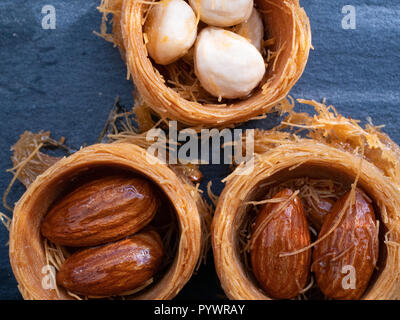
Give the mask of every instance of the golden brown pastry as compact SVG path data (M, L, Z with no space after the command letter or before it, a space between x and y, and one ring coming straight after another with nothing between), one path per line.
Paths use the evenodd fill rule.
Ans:
M149 57L147 49L148 37L143 28L146 23L148 9L153 6L164 5L155 3L150 5L146 2L131 0L103 0L100 9L106 17L111 11L112 15L113 31L112 35L106 33L106 23L102 25L102 36L119 47L128 69L128 77L132 79L139 93L149 107L161 117L179 121L187 125L209 127L224 127L240 123L265 113L272 112L277 103L284 99L302 74L308 59L311 42L311 34L309 20L303 8L301 8L298 0L260 0L254 1L257 10L263 15L265 31L263 47L266 72L260 84L249 96L241 99L222 99L222 95L218 93L218 97L210 96L199 83L194 71L193 56L190 50L187 55L178 61L167 66L158 66ZM205 26L200 24L199 31Z
M276 203L272 196L278 191L290 187L302 200L306 212L309 204L306 200L311 197L329 199L329 214L325 212L317 217L322 226L321 232L309 217L309 228L313 236L312 243L298 250L282 251L278 257L292 257L314 249L312 276L316 272L318 282L311 279L296 298L324 299L324 291L330 298L375 300L400 298L400 225L399 221L400 193L399 147L377 127L369 124L362 128L357 121L338 114L332 106L300 100L315 107L318 115L312 116L305 113L291 113L279 128L269 131L255 131L255 156L254 167L243 163L225 180L226 185L219 199L212 225L212 240L216 269L224 291L230 299L273 299L257 282L248 259L249 241L254 220L257 216L259 206L269 202ZM335 276L335 281L326 281L321 272L325 265L329 274ZM351 289L348 293L339 292L338 288ZM360 190L366 195L360 199ZM327 265L336 266L330 270ZM291 131L281 130L291 127ZM302 135L297 134L300 127Z
M209 213L202 200L195 196L194 187L168 167L150 156L145 149L129 143L114 143L112 144L99 144L84 148L69 157L60 160L35 179L15 207L10 234L10 259L12 268L24 299L62 299L85 298L78 294L96 293L97 283L89 283L95 290L82 292L81 286L69 286L64 273L58 279L63 286L70 288L72 292L64 290L62 286L48 287L45 280L49 272L49 266L53 266L58 271L63 265L66 251L74 256L73 250L52 244L40 234L40 227L44 217L55 202L63 198L68 191L84 184L87 179L97 181L94 177L112 174L139 175L151 185L162 204L162 211L157 213L154 222L150 223L150 228L165 224L169 206L176 222L174 232L168 236L176 240L176 249L169 248L164 234L164 257L161 261L166 262L170 257L170 262L165 266L162 273L154 273L159 263L160 255L155 240L149 243L149 251L143 249L137 259L144 259L147 253L152 256L151 248L155 249L157 260L149 266L153 271L143 274L136 274L139 281L133 280L126 284L106 289L99 293L116 293L120 289L138 289L124 294L125 298L140 299L171 299L178 293L190 278L203 254L207 231L203 227L203 217ZM114 205L120 206L119 202L113 202L107 196L101 201L111 201L108 206L96 207L102 195L91 195L96 197L94 202L87 202L78 210L92 205L100 211L92 211L96 226L93 230L101 233L102 228L106 230L109 222L119 225L122 220L109 220L108 211ZM112 246L115 268L122 268L127 261L121 258L119 251L122 247L129 251L130 244L122 246L126 240L116 240L114 247L109 241L105 246ZM71 266L75 267L84 261L79 255ZM83 258L90 260L91 254L83 254ZM133 264L128 264L129 268L136 268ZM135 191L132 184L128 190ZM128 180L130 184L138 180ZM91 270L99 270L93 265ZM101 265L107 268L107 262ZM144 284L138 282L147 279ZM107 279L107 283L114 283ZM146 279L154 274L153 278ZM141 229L140 234L146 230ZM94 258L95 264L99 262ZM149 162L149 156L153 161Z

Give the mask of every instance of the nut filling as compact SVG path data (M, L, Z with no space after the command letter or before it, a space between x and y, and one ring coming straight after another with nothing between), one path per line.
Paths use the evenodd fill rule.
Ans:
M242 225L240 235L240 251L247 273L269 297L277 299L338 299L343 300L360 299L374 280L374 273L378 273L379 239L379 222L376 215L376 206L361 188L328 179L315 179L300 177L270 186L259 187L264 191L260 201L251 201L252 208Z
M132 173L107 168L107 170L92 170L77 178L55 202L41 221L41 233L44 238L44 244L47 260L57 269L56 278L57 289L64 288L70 296L77 299L130 296L149 288L160 279L173 260L177 247L177 222L172 207L164 195L147 179Z
M273 45L275 41L273 37L264 39L266 32L262 16L251 0L231 1L229 9L223 1L202 1L199 9L197 0L189 2L193 9L183 0L174 0L161 5L155 0L149 8L144 9L144 25L143 34L148 52L154 63L154 71L160 75L169 88L175 91L188 101L222 105L233 102L238 99L246 99L267 82L266 69L278 56L280 52L274 52Z

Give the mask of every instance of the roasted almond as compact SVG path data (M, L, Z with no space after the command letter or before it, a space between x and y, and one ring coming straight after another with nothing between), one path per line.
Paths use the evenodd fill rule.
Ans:
M282 199L277 203L269 203L264 206L256 219L254 226L250 244L250 253L252 268L254 274L260 286L270 297L278 299L289 299L297 296L306 285L309 277L309 270L311 258L311 253L310 249L296 254L281 256L283 254L293 253L310 245L310 235L305 213L300 199L289 189L286 189L274 195L273 199Z
M151 184L144 179L136 177L110 176L83 184L56 203L42 221L41 234L52 242L60 245L77 247L88 246L93 246L121 239L140 230L152 220L157 210L158 204L158 199Z
M306 204L309 208L307 216L312 226L319 232L323 224L325 218L328 214L333 206L335 202L332 199L328 198L321 198L317 199L311 198L306 200Z
M159 266L163 255L163 248L161 240L158 234L154 231L148 231L137 234L126 239L99 247L85 249L70 256L62 265L56 276L57 284L74 293L86 296L110 296L122 294L133 290L141 286L154 276Z
M326 237L314 247L312 271L314 271L317 282L322 292L329 298L345 300L358 299L362 296L366 289L376 266L378 255L378 230L375 218L374 210L370 201L366 195L360 190L356 189L353 205L349 205L344 214L340 214L345 207L347 201L351 194L350 192L337 201L328 215L325 220L319 235L319 239ZM331 233L326 236L329 231Z

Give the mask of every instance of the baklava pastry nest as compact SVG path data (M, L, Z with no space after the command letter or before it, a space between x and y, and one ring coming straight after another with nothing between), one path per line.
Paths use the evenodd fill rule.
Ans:
M298 0L255 0L256 9L263 15L265 31L263 57L267 68L263 79L250 95L242 99L218 99L208 94L199 85L195 75L193 62L190 57L181 59L167 66L158 66L149 58L146 46L146 35L143 30L148 11L154 4L147 1L133 0L103 0L100 9L104 14L105 22L109 13L113 14L113 34L107 34L107 26L104 22L100 33L103 37L118 46L127 65L128 77L132 79L140 95L152 110L161 117L179 121L189 126L218 127L224 127L241 123L266 113L276 110L275 106L285 98L302 74L307 62L311 45L311 34L309 20L303 8L301 8Z
M379 255L374 272L364 293L361 298L366 300L387 299L398 299L400 295L400 224L399 220L400 196L400 170L399 161L400 149L387 135L381 132L379 127L368 124L364 128L360 126L358 121L347 118L337 113L335 109L316 102L300 101L314 106L317 112L314 117L304 113L291 113L279 127L270 131L255 131L255 145L254 166L242 164L226 179L226 185L219 199L212 226L212 240L216 269L224 291L230 299L272 299L257 282L252 271L248 252L249 241L257 205L264 204L278 191L287 188L297 191L304 205L312 195L322 195L336 199L350 190L357 188L362 189L368 196L374 209L379 233ZM324 298L316 287L315 281L309 280L309 284L303 288L297 298L302 299Z
M121 176L132 174L148 181L163 201L156 216L160 222L167 221L169 210L173 213L172 228L165 233L170 235L162 238L164 249L163 263L168 261L161 271L135 291L124 293L122 298L131 299L170 299L177 295L191 277L200 259L204 257L207 246L208 233L204 224L209 214L209 209L194 186L183 175L176 173L166 165L161 163L144 149L132 143L113 143L109 144L98 144L84 148L72 155L61 159L34 180L15 207L10 233L10 259L12 268L18 283L18 287L24 299L85 299L90 297L75 294L57 285L53 288L46 287L44 279L49 270L43 268L50 265L57 271L71 252L62 246L52 244L41 235L41 224L46 214L55 202L67 192L79 186L81 182L98 175L102 176L117 172ZM111 201L105 197L103 201Z

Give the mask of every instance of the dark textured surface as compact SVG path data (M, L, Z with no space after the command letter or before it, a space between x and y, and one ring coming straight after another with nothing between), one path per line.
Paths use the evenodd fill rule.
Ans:
M2 0L0 4L0 149L0 192L4 191L11 177L5 170L11 166L9 149L24 130L38 131L42 129L51 131L54 138L66 137L69 144L76 147L95 142L116 96L120 96L121 103L128 106L133 104L131 83L125 80L126 70L118 51L109 44L94 35L93 31L98 29L101 17L96 8L98 1L60 0L42 1ZM305 73L291 93L294 97L321 100L325 98L343 114L363 120L370 116L376 124L386 124L386 131L396 142L400 144L400 130L398 126L400 115L398 111L400 68L400 4L398 0L339 0L335 1L303 0L302 4L310 17L315 50L311 54ZM218 298L222 294L210 260L180 293L179 298ZM9 233L0 225L0 299L21 299L9 263L7 242ZM206 177L203 186L212 178L215 190L218 194L223 185L219 182L228 172L228 168L214 165L202 168ZM56 8L57 18L56 30L43 30L41 26L41 8L49 3ZM355 6L357 21L356 30L342 30L342 7L349 4ZM244 126L270 128L280 119L273 115L265 120L249 123ZM10 198L10 203L16 201L25 189L17 183Z

